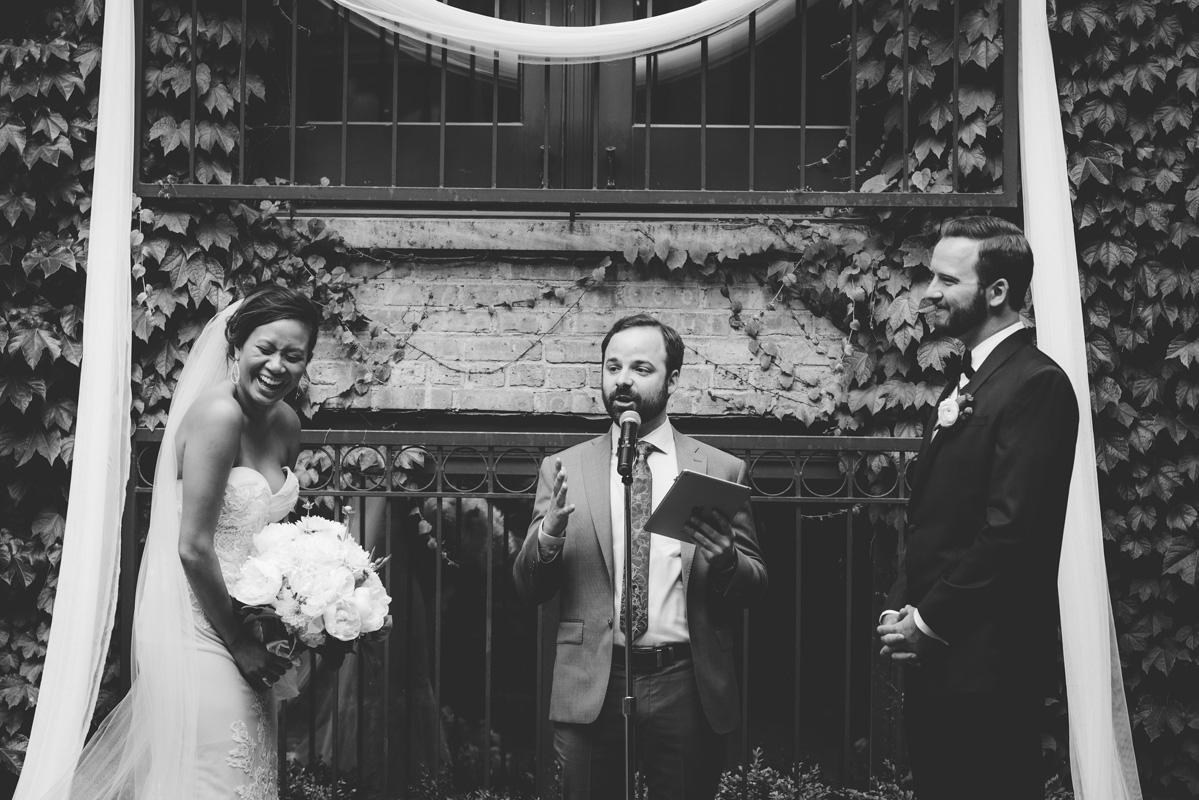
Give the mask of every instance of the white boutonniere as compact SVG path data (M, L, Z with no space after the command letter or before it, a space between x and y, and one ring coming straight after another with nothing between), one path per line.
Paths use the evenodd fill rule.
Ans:
M974 397L967 393L961 393L956 397L947 398L937 406L937 421L938 427L944 429L951 428L969 418L973 412Z

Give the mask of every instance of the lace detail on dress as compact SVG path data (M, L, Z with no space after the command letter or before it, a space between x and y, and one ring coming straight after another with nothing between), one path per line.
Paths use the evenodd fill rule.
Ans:
M231 589L236 582L242 565L251 555L253 548L253 535L263 529L270 518L272 495L266 480L255 471L244 468L234 468L229 477L214 535L214 549L218 558L226 587ZM189 599L196 624L200 628L209 631L213 629L192 589L188 584Z
M234 745L226 759L227 764L246 773L250 781L234 789L239 800L274 800L277 796L277 765L270 738L271 728L263 693L256 693L253 708L253 734L245 721L237 720L230 725Z

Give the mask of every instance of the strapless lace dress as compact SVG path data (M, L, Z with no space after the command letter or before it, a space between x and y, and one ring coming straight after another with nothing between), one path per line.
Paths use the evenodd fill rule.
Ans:
M198 650L199 709L197 783L196 800L275 800L278 796L278 757L277 708L273 690L260 691L246 684L230 654L192 595ZM230 473L213 541L226 586L232 588L240 569L253 551L252 537L268 523L282 520L295 506L299 493L298 480L289 469L279 492L272 492L265 476L248 467L234 467Z

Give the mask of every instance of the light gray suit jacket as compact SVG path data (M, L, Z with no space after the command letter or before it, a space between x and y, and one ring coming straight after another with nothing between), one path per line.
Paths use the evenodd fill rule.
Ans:
M556 559L541 562L537 533L551 501L555 457L546 458L541 465L534 511L529 532L512 568L516 588L524 599L540 604L556 597L560 606L550 710L551 721L589 724L597 719L606 693L613 650L614 575L610 494L611 436L609 432L559 453L569 484L569 501L577 506L568 521L563 548ZM748 501L732 520L737 557L735 566L728 574L712 575L706 558L690 543L682 543L682 578L695 671L701 703L714 732L726 733L739 726L740 700L734 669L734 626L741 608L763 597L768 581ZM746 484L748 469L742 460L674 431L678 467Z

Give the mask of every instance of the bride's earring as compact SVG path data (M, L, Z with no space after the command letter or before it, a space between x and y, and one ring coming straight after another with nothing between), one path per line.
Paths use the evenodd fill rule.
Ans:
M229 375L229 378L232 384L236 386L240 381L240 372L239 363L235 361L232 365Z

